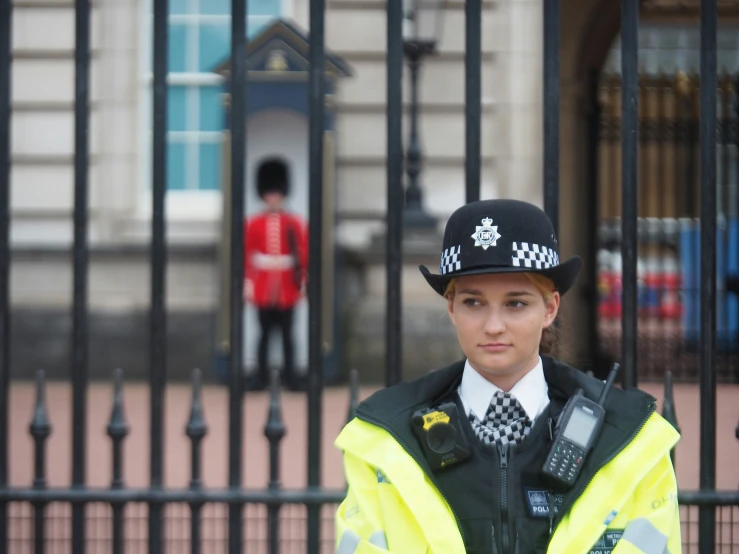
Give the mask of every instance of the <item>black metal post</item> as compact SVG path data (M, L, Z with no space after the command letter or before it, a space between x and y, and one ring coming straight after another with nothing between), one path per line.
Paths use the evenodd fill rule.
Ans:
M118 367L113 373L113 383L114 387L113 404L110 419L107 428L107 434L112 439L113 453L113 464L112 469L113 477L110 488L119 489L124 486L123 477L123 459L122 442L129 433L129 428L125 419L123 403L123 371Z
M677 196L677 213L679 217L693 217L692 211L688 207L692 205L692 197L690 192L693 172L691 165L693 143L691 129L692 116L691 111L690 91L691 85L687 76L683 72L678 72L674 83L676 111L675 128L676 142L675 171L677 182L677 187L680 192Z
M10 304L9 300L10 272L10 138L11 127L10 120L12 29L12 0L0 0L0 489L8 486L9 462L9 406L10 336ZM7 502L0 500L0 554L6 554L8 544L7 525L8 521Z
M672 371L666 370L665 377L664 396L662 414L666 421L670 423L679 433L680 429L677 419L677 416L674 402L673 379ZM670 455L673 463L673 468L675 465L675 451L673 447Z
M163 484L164 428L163 424L164 404L164 390L166 382L166 307L165 275L167 254L165 240L165 208L164 204L166 181L167 155L166 141L167 119L168 17L168 0L154 0L153 29L153 110L152 231L150 257L151 271L150 340L149 350L150 358L150 415L151 421L150 444L150 483L152 488L161 489ZM148 545L150 554L158 554L163 551L163 505L156 503L149 503Z
M350 369L349 386L349 404L347 418L347 423L351 422L354 418L356 414L356 409L360 400L358 399L359 375L356 369ZM348 483L346 483L346 487L348 490ZM739 433L739 428L737 432Z
M733 108L734 108L731 138L733 139L733 145L739 150L739 74L737 74L733 82L734 95L733 98ZM727 278L726 288L739 297L739 270ZM739 220L739 188L737 188L734 199L735 203L732 209L735 215ZM734 382L739 382L739 361L737 361L733 374ZM734 339L739 343L739 330ZM737 314L739 317L739 305L737 305ZM738 172L739 170L739 165L735 165Z
M347 419L347 423L354 419L359 402L359 372L355 369L350 370L349 387L349 403Z
M230 116L231 152L230 160L231 165L230 260L230 304L229 413L229 488L236 491L242 487L243 407L243 282L244 278L243 255L244 240L243 225L245 210L244 172L247 146L245 129L246 117L245 105L246 99L246 32L247 0L231 0L231 67L230 82L231 104ZM229 505L228 554L241 554L244 534L242 518L243 503L234 502Z
M560 106L559 97L560 78L559 73L559 63L560 5L559 0L545 0L543 4L544 16L543 34L544 40L543 110L544 160L544 209L552 221L555 233L559 233L559 113Z
M46 459L45 443L51 432L51 426L48 420L45 399L45 374L43 370L39 370L36 375L37 393L33 419L29 427L29 431L35 443L35 473L33 485L34 490L42 490L46 488L45 463ZM45 550L45 522L44 513L47 501L40 500L34 503L34 554L42 554Z
M404 211L402 129L402 95L403 49L402 27L403 23L403 2L390 2L387 6L387 41L386 84L387 107L386 118L387 140L387 194L386 261L387 275L386 308L386 346L385 381L386 386L391 386L401 381L402 377L402 303L401 292L403 221Z
M201 521L202 503L192 502L190 505L191 514L190 523L190 550L191 554L199 554L201 542Z
M593 69L589 74L587 120L588 135L587 156L588 160L587 173L588 193L586 213L587 260L585 269L588 283L587 316L587 351L593 370L597 371L599 366L598 293L597 283L598 277L597 260L599 245L599 193L598 178L599 148L601 121L601 110L598 98L599 82L599 71Z
M622 324L622 350L623 384L625 388L635 387L637 383L636 355L637 350L637 250L638 179L637 162L638 138L638 20L639 0L622 0L621 52L622 64L622 214L622 257L623 261Z
M111 489L118 490L124 488L123 473L123 456L122 443L130 431L124 415L123 398L123 371L118 367L114 372L114 392L113 405L107 431L108 436L112 439L113 455L113 460ZM112 554L123 554L124 550L123 512L124 504L119 502L112 502L113 515L112 530Z
M721 182L716 184L722 193L717 193L717 214L720 214L726 223L720 228L723 244L722 255L724 260L728 261L731 255L731 244L729 240L729 222L738 215L734 212L734 207L731 203L731 189L733 182L731 173L732 159L730 151L730 145L732 141L732 120L733 112L731 102L731 83L728 76L724 75L717 87L720 92L720 106L716 105L718 110L720 107L720 114L717 118L717 133L720 138ZM729 318L729 301L721 303L721 318ZM725 295L729 294L729 283L724 280ZM723 297L728 300L728 296Z
M86 459L85 439L86 435L86 396L88 377L88 341L87 290L88 252L87 237L89 129L90 35L90 0L75 0L75 101L74 204L73 288L72 371L73 399L72 458L72 486L85 487ZM75 503L72 507L72 551L81 554L85 553L85 504Z
M269 443L269 470L270 474L268 486L269 490L277 490L281 489L280 472L280 444L287 431L282 418L280 402L280 385L279 370L273 368L271 372L270 389L270 400L267 421L264 430L264 434ZM279 514L281 506L277 505L268 506L268 548L270 554L279 554Z
M195 369L192 376L193 388L192 402L189 421L186 427L186 434L191 442L191 473L190 490L200 490L202 486L201 479L201 452L202 440L207 433L207 427L203 414L201 391L201 373L200 369ZM201 522L200 515L203 503L191 502L190 534L191 554L198 554L200 550L200 538Z
M481 36L482 4L481 0L466 0L465 5L465 151L465 169L466 199L467 203L480 199L481 171L481 125L482 117L481 94Z
M45 516L46 502L42 501L38 501L33 504L34 512L34 554L44 554L45 550Z
M321 444L323 376L324 372L322 338L322 293L321 284L323 225L323 162L325 118L325 0L310 0L309 17L310 36L309 55L309 219L312 223L309 238L309 276L308 287L309 309L309 355L308 388L308 456L307 481L309 488L319 488L321 480ZM307 528L307 554L319 554L321 532L320 523L321 505L312 505L308 507Z
M701 331L700 357L701 363L700 386L700 490L711 490L715 488L716 432L716 381L715 374L716 320L716 148L717 30L717 9L716 0L701 0L700 19L700 165L701 169L700 234L700 309ZM699 509L699 553L706 554L713 552L715 544L715 507L703 506Z
M46 487L45 471L45 441L51 433L51 426L47 416L45 386L45 372L39 369L36 373L36 400L33 418L29 428L29 432L33 438L35 443L35 451L34 460L35 474L33 486L37 489Z
M406 170L408 177L408 184L405 197L405 209L403 213L403 222L407 227L427 229L436 227L436 219L429 215L423 207L423 193L420 181L420 176L422 169L422 156L421 145L418 131L419 109L418 78L423 58L435 50L435 43L429 41L415 40L404 41L404 49L408 62L410 77L410 93L411 97L409 142L406 155L407 159Z
M112 529L112 554L124 554L124 542L125 538L124 533L124 508L125 504L121 502L114 502L112 505L113 518Z
M699 140L699 115L694 104L694 98L691 90L684 99L683 106L683 115L687 118L686 133L685 163L682 165L681 170L685 174L684 195L685 216L689 217L699 217L699 211L696 207L693 200L696 196L697 176L695 156L695 150ZM688 83L688 87L692 86Z

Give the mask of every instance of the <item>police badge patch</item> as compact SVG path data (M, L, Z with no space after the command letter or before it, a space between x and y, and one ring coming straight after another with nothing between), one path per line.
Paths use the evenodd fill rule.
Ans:
M497 239L501 238L501 236L497 230L497 226L492 226L493 221L491 218L487 217L481 220L482 226L476 226L476 232L470 236L475 240L475 246L481 246L485 250L491 246L497 246Z
M533 489L525 488L525 496L530 516L533 517L549 517L549 504L546 490ZM550 493L554 504L554 513L557 515L563 503L563 494L559 493L554 494Z
M607 529L594 545L589 549L589 554L612 554L612 552L622 537L624 532L622 529Z

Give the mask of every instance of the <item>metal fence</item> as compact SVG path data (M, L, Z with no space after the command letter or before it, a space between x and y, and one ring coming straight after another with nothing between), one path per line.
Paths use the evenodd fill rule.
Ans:
M217 504L209 504L204 507L200 515L201 534L199 538L199 552L206 554L225 554L228 550L227 507ZM173 503L167 505L164 516L165 553L191 552L195 549L188 527L193 521L187 504ZM86 551L93 553L110 553L113 540L112 532L112 507L104 503L91 503L87 505ZM72 554L69 532L71 513L69 505L64 503L52 503L47 506L45 523L46 551L52 554ZM282 508L280 542L280 551L284 554L299 554L306 551L305 510L303 506L289 505ZM147 507L144 503L127 503L125 510L125 534L121 550L127 554L147 554ZM9 530L9 549L17 554L32 554L34 542L34 517L32 507L27 504L16 504ZM267 521L266 510L263 506L249 505L245 510L243 524L245 530L244 551L260 554L268 554L268 540L264 532ZM717 512L715 552L722 554L735 552L739 531L739 508L735 506L719 506ZM684 554L698 554L698 507L685 505L681 509L681 523ZM333 537L333 513L338 505L324 504L321 521L323 537L320 546L321 554L329 554L335 551Z
M90 0L76 0L74 210L74 271L72 384L73 388L73 485L60 489L46 488L44 442L50 428L43 409L43 387L39 388L40 407L29 430L36 440L36 478L31 487L10 488L8 480L9 377L10 153L11 0L0 0L0 554L30 550L41 554L59 535L61 552L134 551L226 551L234 554L254 546L266 526L265 544L272 553L294 544L312 554L332 549L331 515L345 491L324 489L320 483L321 405L322 400L321 225L310 229L308 423L308 487L300 490L284 490L274 473L269 488L254 490L242 487L243 428L242 320L237 309L232 310L230 323L228 488L204 489L199 482L199 440L205 431L197 411L197 386L188 433L193 443L192 482L187 489L172 489L163 487L163 409L167 323L165 280L167 250L165 220L168 0L154 0L152 217L149 370L151 398L150 486L136 490L123 485L120 451L126 428L115 407L109 430L117 463L110 488L97 489L86 486L85 395L88 383L87 230L89 128ZM716 162L717 104L716 44L717 0L701 1L701 51L699 104L700 186L700 246L699 343L701 439L700 491L680 491L687 551L712 552L728 542L732 546L739 493L715 491L716 413ZM624 386L637 386L638 252L638 61L637 56L638 0L622 0L621 168L622 172L620 235L623 273L620 356ZM403 189L402 182L402 2L387 2L387 335L386 386L401 381L401 278ZM544 207L559 228L559 0L544 1ZM309 76L310 132L309 158L310 220L322 221L325 0L310 0L310 65ZM479 199L481 84L481 0L466 1L466 200ZM232 0L229 129L232 151L245 153L246 0ZM243 279L241 222L244 215L244 155L230 157L230 306L241 306ZM277 421L268 431L275 470L281 430ZM171 517L189 511L189 532L174 525ZM307 516L297 530L290 519Z
M34 442L34 478L32 488L12 491L7 522L8 544L2 547L12 554L28 552L79 552L80 543L88 553L153 552L151 521L154 505L159 509L158 536L160 552L181 552L185 550L206 553L232 551L233 537L230 533L230 505L246 505L239 517L239 526L243 533L237 552L305 552L310 539L307 535L306 519L311 505L318 508L318 551L328 553L334 550L333 515L345 491L322 489L286 491L281 488L280 462L281 444L286 432L281 407L279 370L273 370L267 419L263 432L269 444L269 484L265 490L232 489L219 491L202 487L202 442L208 432L202 401L201 371L194 369L192 377L192 399L185 431L191 446L189 487L185 490L126 488L123 451L130 429L125 417L123 372L119 369L114 372L112 409L107 428L112 454L112 478L109 490L60 490L47 488L46 475L47 464L46 445L53 426L48 417L44 371L36 374L36 402L29 430ZM76 544L73 533L74 507L76 502L85 504L80 542ZM351 371L348 418L352 417L358 401L358 373Z
M716 0L701 0L700 5L700 86L698 102L700 116L698 129L700 186L699 193L700 240L699 279L699 342L698 353L700 372L700 461L699 492L691 494L681 491L680 502L683 506L698 505L698 548L701 553L714 552L716 547L716 514L718 505L739 505L739 495L733 492L722 495L716 492L716 369L717 243L717 182L716 175L717 157L717 45L716 40L718 14ZM624 369L623 384L628 387L637 386L638 294L637 264L638 260L638 235L639 167L637 162L639 143L638 121L639 111L638 46L639 2L630 0L622 0L621 8L621 232L622 279L623 283L621 325L621 357Z

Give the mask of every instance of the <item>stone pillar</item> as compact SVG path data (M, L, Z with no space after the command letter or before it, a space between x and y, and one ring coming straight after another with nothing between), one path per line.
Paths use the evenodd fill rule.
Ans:
M495 63L495 81L496 111L494 121L497 148L496 157L498 192L500 197L527 200L542 206L543 200L543 162L542 89L543 54L542 47L543 9L541 0L506 0L499 3L495 15L502 20L498 27L502 33Z
M138 201L141 174L138 151L143 138L140 134L140 118L138 100L141 79L147 66L140 67L138 60L146 61L146 57L140 54L151 50L145 47L147 26L141 24L140 8L136 0L104 0L99 6L99 28L93 31L100 37L98 59L91 77L99 94L98 106L94 108L99 114L99 143L97 147L99 157L91 174L91 196L95 198L96 216L94 220L95 234L101 242L116 242L116 224L121 218L130 216Z

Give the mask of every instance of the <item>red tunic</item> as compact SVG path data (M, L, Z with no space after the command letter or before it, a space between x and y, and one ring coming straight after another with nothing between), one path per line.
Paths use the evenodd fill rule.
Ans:
M264 212L248 218L244 224L244 270L245 282L244 295L246 300L261 308L272 307L284 309L293 307L300 300L307 275L308 253L308 232L306 223L297 215L281 212ZM296 252L291 251L290 230L293 234Z

